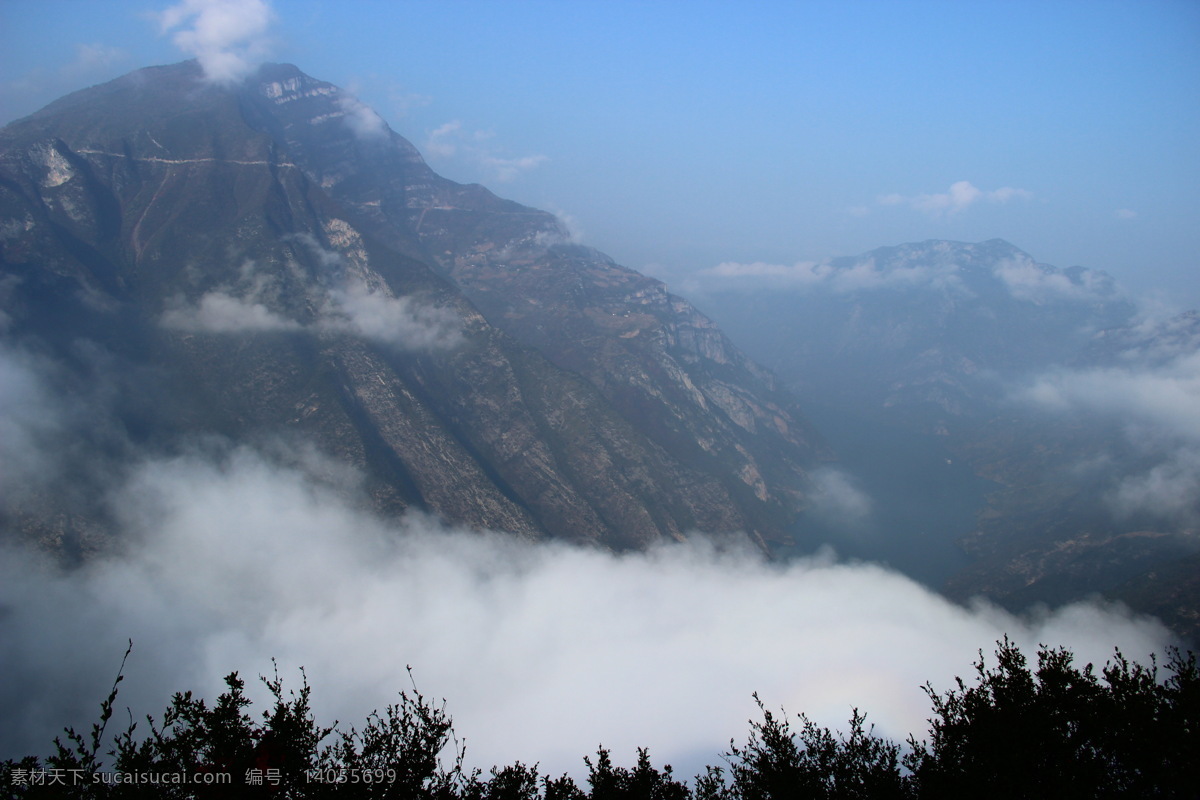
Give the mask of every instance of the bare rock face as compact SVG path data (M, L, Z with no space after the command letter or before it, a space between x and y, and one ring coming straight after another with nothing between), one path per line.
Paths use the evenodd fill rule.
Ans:
M744 531L761 542L780 540L802 502L804 470L822 451L791 397L726 339L712 322L660 284L566 239L553 216L438 177L409 144L354 98L287 65L272 65L232 90L205 84L191 62L145 70L67 97L0 132L0 288L5 346L34 351L80 375L102 362L113 388L105 409L136 447L167 451L197 437L299 436L365 473L370 498L381 510L426 509L458 523L536 538L550 536L626 550L698 532ZM6 517L28 519L29 509L5 508Z

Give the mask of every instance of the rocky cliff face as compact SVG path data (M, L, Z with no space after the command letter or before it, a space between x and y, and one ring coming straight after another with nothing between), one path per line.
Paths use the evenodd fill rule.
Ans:
M0 275L5 347L52 361L79 375L98 369L114 388L108 405L125 448L168 450L203 434L244 439L298 435L364 472L372 502L384 509L422 508L470 526L634 548L694 531L746 531L760 541L779 540L802 502L803 468L821 453L791 397L729 343L710 321L658 283L566 241L554 217L436 176L411 145L350 96L289 66L274 65L235 89L207 85L193 63L144 70L68 97L0 131ZM53 502L2 509L9 518L33 519Z

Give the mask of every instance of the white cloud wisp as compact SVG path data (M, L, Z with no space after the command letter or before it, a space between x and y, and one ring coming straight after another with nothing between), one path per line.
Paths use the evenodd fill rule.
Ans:
M266 0L182 0L159 14L160 31L164 34L174 31L172 41L179 49L198 60L208 80L220 84L231 84L241 80L266 58L270 50L269 33L276 16Z
M1015 395L1019 401L1062 414L1085 414L1118 422L1125 430L1131 447L1154 466L1119 476L1106 501L1115 513L1124 517L1148 514L1194 526L1200 523L1200 350L1185 350L1161 361L1162 352L1125 351L1129 364L1089 369L1062 369L1038 376Z
M843 294L881 289L898 289L928 285L943 288L954 288L961 283L955 264L920 264L913 266L900 266L880 265L871 257L845 267L836 267L828 262L801 261L791 265L785 265L760 262L743 263L728 261L700 271L697 275L701 285L719 282L723 286L735 281L751 288L763 286L802 291L817 290Z
M1033 198L1033 193L1024 189L1005 187L989 191L983 190L964 180L952 184L946 192L907 196L896 193L880 196L878 200L879 205L897 206L905 206L932 216L955 215L961 213L979 202L1004 203L1016 199L1027 200Z
M345 288L330 292L330 302L322 316L319 326L322 330L349 333L402 350L437 350L455 348L462 342L462 320L454 310L422 303L410 297L394 297L380 291L372 292L362 283L352 283Z
M547 156L539 154L515 157L502 156L490 142L494 135L488 131L478 130L471 132L464 129L461 121L452 120L429 132L424 145L425 153L432 158L443 159L460 158L483 172L493 181L507 183L547 161Z
M194 306L180 303L164 312L160 319L164 327L189 332L226 334L231 333L296 331L302 329L299 324L270 310L260 302L242 297L238 297L221 290L205 293Z

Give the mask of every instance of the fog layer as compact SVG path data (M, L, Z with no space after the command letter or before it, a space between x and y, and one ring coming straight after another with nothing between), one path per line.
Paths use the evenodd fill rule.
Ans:
M716 761L730 738L745 735L756 690L768 705L806 713L822 724L843 726L853 706L866 710L880 732L898 738L924 731L929 705L919 686L928 681L943 690L1006 633L1031 650L1040 642L1073 647L1080 659L1104 663L1116 645L1134 659L1163 648L1170 638L1161 626L1115 607L1079 604L1021 620L984 604L964 609L883 568L820 556L782 565L766 563L753 552L697 542L624 557L566 546L522 543L510 536L453 530L418 514L387 522L361 510L354 474L303 447L278 445L268 451L211 443L181 456L143 460L111 493L109 502L122 530L124 549L67 573L28 551L9 549L0 560L0 659L4 757L44 751L62 725L90 726L130 637L135 643L118 707L131 706L133 714L160 713L173 691L191 689L213 699L228 671L270 675L272 656L295 685L302 665L314 687L318 719L352 726L408 688L407 664L425 695L445 698L474 765L538 761L549 772L579 771L582 757L602 744L626 760L638 745L685 771Z

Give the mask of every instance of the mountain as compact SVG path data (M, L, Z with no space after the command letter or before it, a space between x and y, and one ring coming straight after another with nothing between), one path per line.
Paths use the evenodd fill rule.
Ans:
M802 396L847 405L871 415L889 409L902 410L914 425L934 430L991 403L1003 381L1071 359L1087 345L1093 333L1129 323L1136 309L1107 274L1081 268L1063 270L1040 263L1010 243L998 239L979 243L932 241L881 248L857 257L843 257L772 279L772 291L762 291L762 280L746 284L731 280L705 284L694 296L764 361L788 377ZM766 326L776 333L768 338L758 333Z
M146 69L70 95L0 131L0 322L8 368L31 384L30 397L58 396L55 419L26 424L8 447L22 458L2 507L10 527L71 553L102 547L107 529L98 497L123 459L147 452L172 452L210 440L307 443L366 474L365 492L380 510L422 509L463 525L628 549L703 532L747 531L761 546L787 541L789 524L803 506L806 469L826 454L791 394L729 342L710 320L661 284L569 241L555 217L435 175L413 147L352 96L289 65L268 65L235 88L207 84L195 62ZM47 442L69 442L72 457L35 469Z
M1080 267L1064 269L1044 264L1002 239L976 243L930 241L883 248L855 257L775 269L726 265L708 272L691 296L752 354L782 376L841 455L842 485L852 485L873 502L873 519L847 534L807 515L801 519L799 539L832 544L861 558L883 558L959 600L982 594L1018 610L1037 603L1060 604L1099 592L1159 616L1191 639L1200 641L1200 419L1196 418L1195 383L1200 373L1200 323L1194 311L1164 320L1146 319L1110 276Z

